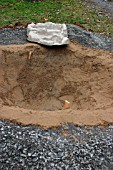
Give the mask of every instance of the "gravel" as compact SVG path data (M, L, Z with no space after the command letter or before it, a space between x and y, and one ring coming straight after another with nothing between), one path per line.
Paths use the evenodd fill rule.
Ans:
M113 51L113 39L105 36L103 36L99 34L87 31L83 29L82 28L75 25L67 24L68 34L69 38L73 40L77 41L83 45L87 47L91 47L99 49L110 50L108 51ZM14 29L10 28L4 28L0 30L0 45L20 44L25 44L27 41L27 32L26 28L19 27Z
M109 18L113 19L113 1L111 0L83 0L85 1L79 0L80 1L86 5L92 8L93 9L95 9L97 13L104 17L107 16Z
M113 126L109 126L108 128L104 129L97 127L84 127L76 126L72 124L65 124L61 127L57 129L51 129L45 130L41 128L33 126L23 126L15 125L12 123L0 121L0 164L1 170L60 170L112 170L113 168Z
M0 30L0 45L4 45L17 44L25 44L27 41L27 32L26 28L21 27L19 28L14 28L16 29L8 28L4 28Z
M103 36L99 34L91 32L85 30L80 27L73 25L67 25L68 30L68 34L70 39L78 41L78 42L87 47L91 47L99 49L110 50L108 51L113 51L113 39L111 38L109 38L105 36Z
M109 0L91 0L91 4L92 3L99 6L101 8L108 10L110 10L111 13L113 13L113 1ZM86 1L87 1L88 0L86 0Z

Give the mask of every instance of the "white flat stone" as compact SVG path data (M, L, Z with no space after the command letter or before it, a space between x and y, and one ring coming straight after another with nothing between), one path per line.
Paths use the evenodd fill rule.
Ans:
M64 45L69 44L69 40L67 30L67 28L65 24L58 24L50 22L45 22L47 23L38 23L36 24L32 23L28 25L27 30L28 41L35 42L45 45L51 46L56 45Z

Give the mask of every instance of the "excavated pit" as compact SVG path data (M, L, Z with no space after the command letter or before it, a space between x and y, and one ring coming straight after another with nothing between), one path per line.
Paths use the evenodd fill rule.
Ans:
M71 42L69 46L55 47L46 47L35 44L30 43L23 45L18 45L0 46L0 119L6 119L11 120L15 122L26 124L34 124L39 125L45 127L49 127L58 126L65 122L72 122L76 124L83 125L103 125L108 124L113 122L113 53L107 51L92 49L84 47L77 43L73 43ZM67 100L70 102L70 109L64 109L64 101Z

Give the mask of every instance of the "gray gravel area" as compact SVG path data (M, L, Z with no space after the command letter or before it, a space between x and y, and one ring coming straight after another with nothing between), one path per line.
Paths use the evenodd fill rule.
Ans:
M0 121L0 169L3 170L112 170L113 168L113 126L109 126L108 128L104 129L97 127L85 127L75 126L72 124L66 124L59 128L55 130L52 129L46 130L33 126L27 126L29 127L16 125L12 123ZM65 132L66 136L61 132Z
M8 28L4 28L0 30L0 45L4 45L17 44L25 44L27 41L27 32L26 28L21 27L19 28L14 28L16 29Z
M83 45L87 47L91 47L99 49L103 49L111 51L113 51L113 39L111 38L106 37L96 33L90 32L85 30L80 27L73 25L67 24L68 31L68 35L70 39L77 41ZM20 27L20 28L13 29L9 28L5 28L0 30L0 45L4 45L17 44L23 44L27 42L27 32L26 28L24 28Z
M113 15L113 1L111 0L84 0L90 4L92 3L92 4L97 6L101 8L102 9L109 10L109 13L110 11Z
M91 32L84 30L80 27L73 25L67 25L68 31L68 35L70 39L78 41L78 42L87 47L91 47L99 49L110 50L108 51L113 51L113 39L111 38L109 38L105 36L103 36L99 34Z
M112 19L113 19L113 1L111 0L86 0L82 1L84 0L78 0L80 1L86 5L92 7L90 8L96 9L96 11L100 14L104 16L106 16Z

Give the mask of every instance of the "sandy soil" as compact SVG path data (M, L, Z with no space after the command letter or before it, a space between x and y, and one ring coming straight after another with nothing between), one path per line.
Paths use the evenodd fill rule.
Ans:
M80 44L71 42L69 46L57 47L46 47L35 44L29 43L24 45L20 45L0 46L0 119L5 119L13 121L13 122L27 125L32 124L43 126L45 128L56 127L60 125L65 122L69 122L80 125L107 125L113 123L113 53L107 51L92 49L84 47ZM70 102L70 108L65 110L64 105L64 101L67 100Z

